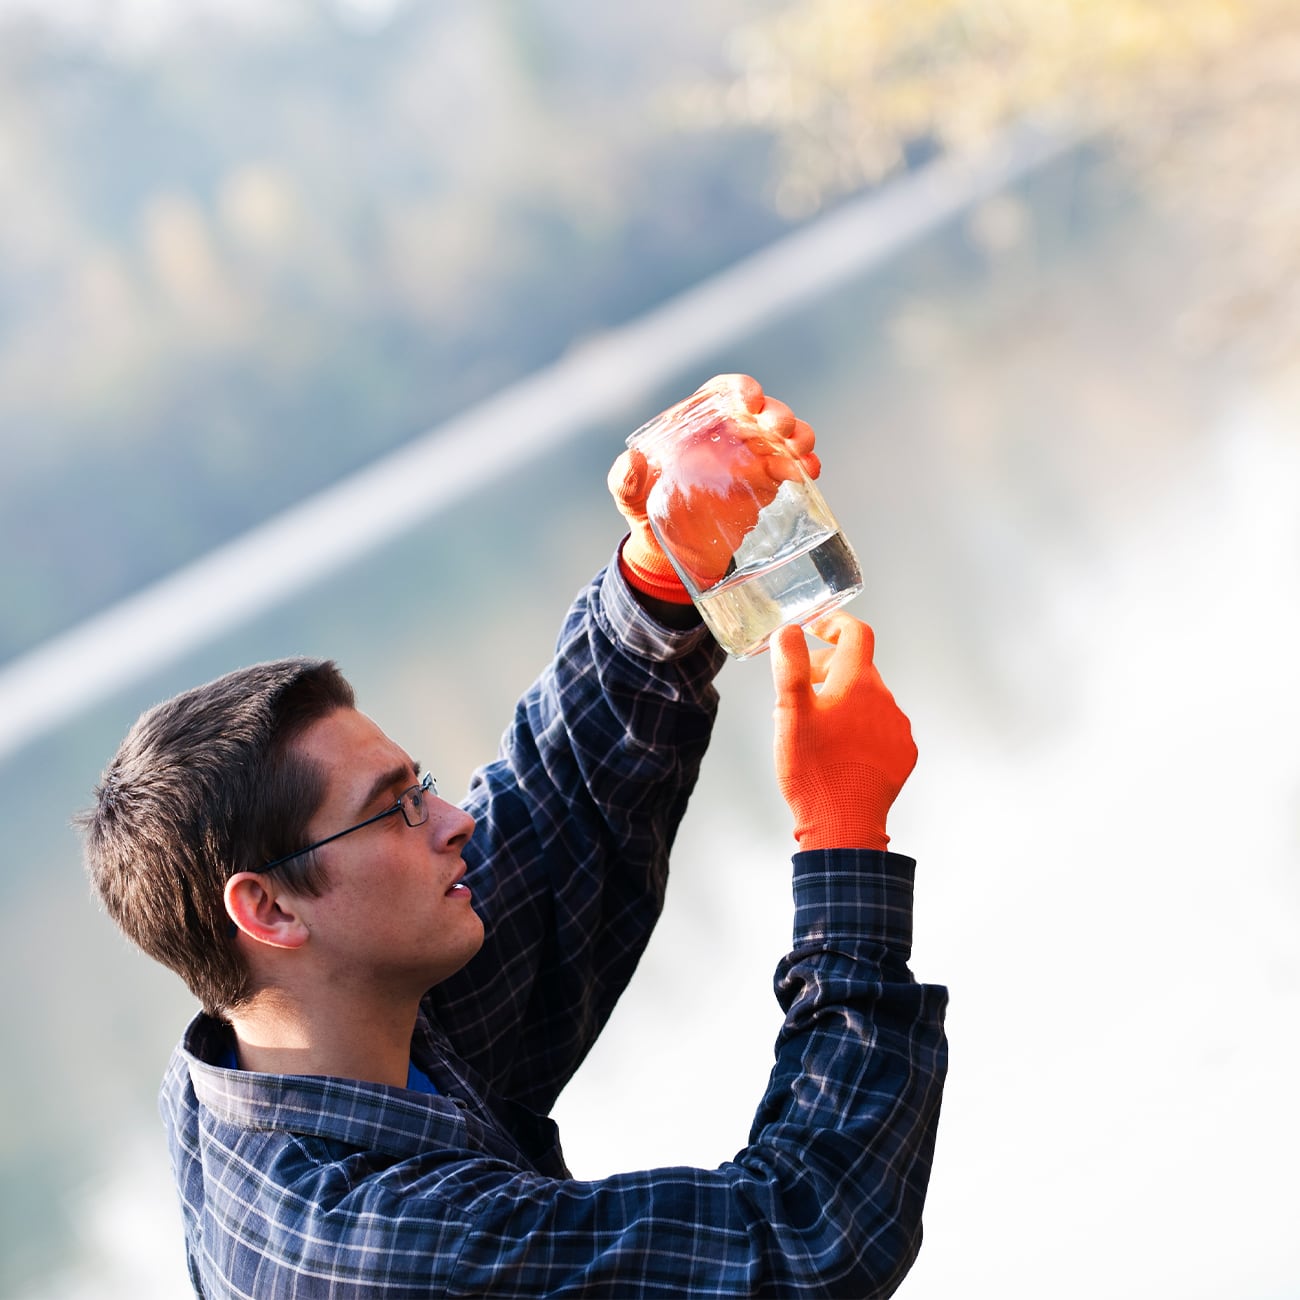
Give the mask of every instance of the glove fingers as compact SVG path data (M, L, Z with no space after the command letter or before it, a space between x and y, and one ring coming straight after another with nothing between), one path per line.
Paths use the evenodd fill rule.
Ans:
M811 631L832 646L823 691L823 699L837 699L848 693L864 676L880 682L872 660L874 652L874 633L869 626L842 610L836 610L814 624Z
M784 454L775 454L763 458L762 465L763 473L773 482L778 483L789 480L796 481L801 477L801 461Z
M812 453L815 443L815 435L813 430L807 422L796 417L791 430L786 439L787 443L804 459Z
M734 392L746 410L756 414L763 408L765 397L760 383L750 376L742 374L723 374L715 376L700 387L696 392L713 391L723 393Z
M837 701L853 695L859 696L861 707L867 707L866 700L872 696L884 701L889 708L896 708L894 699L873 661L874 636L866 625L858 623L857 628L848 628L835 646L822 692L827 701Z
M790 454L802 459L812 453L815 443L815 434L808 422L796 416L790 407L785 403L769 397L765 399L762 409L757 415L755 422L771 437L781 442Z
M626 517L645 518L645 503L654 479L644 453L634 448L623 452L614 462L607 477L607 486L619 509Z
M821 464L817 455L812 452L799 454L784 449L763 457L763 471L775 482L798 479L804 474L810 479L815 479L820 475Z
M769 397L764 402L761 410L757 413L755 422L766 434L782 443L788 442L794 432L796 418L788 404Z
M777 708L798 709L806 705L811 698L813 674L808 645L800 628L788 625L777 630L770 641L770 653Z
M810 647L811 681L814 686L821 686L825 682L830 666L830 662L835 650L831 646Z
M801 459L809 456L813 451L815 443L815 435L810 425L805 421L795 416L789 407L769 401L759 422L775 436L779 438L789 453ZM767 420L768 411L774 406L780 406L783 413L775 422L769 424Z
M809 630L820 639L832 645L837 645L842 641L854 648L854 652L870 662L874 656L874 632L870 625L856 618L841 608L833 610L809 624Z

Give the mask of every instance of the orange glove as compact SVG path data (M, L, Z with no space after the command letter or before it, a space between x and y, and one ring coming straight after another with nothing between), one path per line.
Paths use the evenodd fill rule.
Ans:
M688 605L692 601L676 571L661 549L648 521L647 499L657 477L641 452L629 449L621 454L610 469L607 484L618 508L631 527L619 553L620 570L631 586L653 597L675 604Z
M621 551L621 568L630 583L651 595L680 603L689 601L684 585L653 533L647 513L652 508L663 535L700 590L706 590L725 575L736 549L785 480L798 478L801 469L812 479L820 473L812 429L783 403L767 398L758 382L745 375L717 376L664 415L667 419L717 393L737 412L734 418L723 415L685 433L673 445L672 468L665 473L637 448L623 453L612 466L607 485L632 530ZM654 502L649 497L658 484Z
M888 811L916 763L917 753L908 720L898 707L873 664L874 636L871 627L838 610L817 624L817 634L831 646L811 654L799 627L785 626L772 637L771 648L776 700L775 760L779 787L795 817L794 833L801 849L855 848L884 849L890 840L884 828Z

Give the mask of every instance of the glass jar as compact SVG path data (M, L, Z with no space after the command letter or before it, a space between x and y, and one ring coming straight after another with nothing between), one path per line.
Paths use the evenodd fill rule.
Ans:
M645 456L654 482L647 499L647 514L653 532L716 639L736 658L745 659L764 651L774 630L787 623L808 624L849 600L862 589L861 571L855 554L798 456L760 425L735 392L703 389L656 417L629 436L627 446Z

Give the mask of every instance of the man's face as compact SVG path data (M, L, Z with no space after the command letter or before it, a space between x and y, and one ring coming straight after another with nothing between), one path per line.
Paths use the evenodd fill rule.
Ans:
M311 929L311 943L328 979L379 992L418 996L465 965L482 945L484 931L462 879L466 867L461 854L476 824L467 813L430 793L425 795L429 817L424 824L411 828L399 811L319 848L331 882L322 897L301 900L300 910ZM326 837L386 810L420 778L414 761L369 718L353 709L338 709L313 723L296 742L296 751L319 766L325 777L325 795L307 830L310 840Z

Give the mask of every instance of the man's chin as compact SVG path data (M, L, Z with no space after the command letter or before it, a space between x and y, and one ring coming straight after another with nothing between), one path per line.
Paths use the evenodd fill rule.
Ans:
M485 939L485 931L481 920L475 912L474 917L478 924L473 930L466 934L454 953L443 952L435 977L430 983L429 988L439 984L464 970L482 949Z

